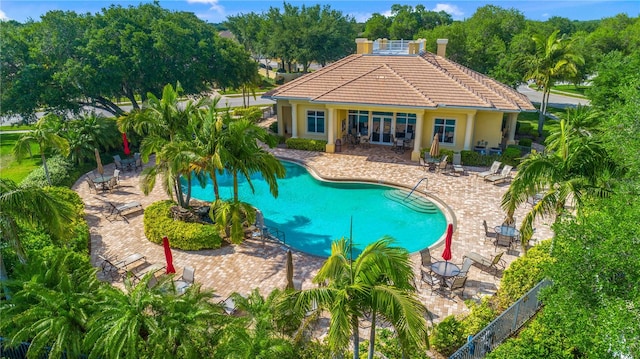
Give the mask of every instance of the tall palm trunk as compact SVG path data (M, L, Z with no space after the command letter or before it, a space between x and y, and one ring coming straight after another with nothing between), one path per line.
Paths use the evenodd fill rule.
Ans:
M214 169L211 175L213 187L215 201L219 200L220 199L218 183L217 178L217 176Z
M239 199L238 178L237 172L234 172L233 175L233 188L234 198L234 202L238 202Z
M41 158L43 165L44 170L47 181L50 186L52 186L52 183L48 169L44 152L43 147L40 145Z
M376 332L375 334L376 326L376 313L375 308L372 309L371 324L370 333L369 344L368 359L373 359L374 352L375 340Z
M359 359L359 326L358 317L355 315L353 315L352 318L353 341L354 344L353 359Z

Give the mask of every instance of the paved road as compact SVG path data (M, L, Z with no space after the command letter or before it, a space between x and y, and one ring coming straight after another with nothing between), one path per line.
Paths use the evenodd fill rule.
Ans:
M239 107L243 106L243 102L242 97L237 97L221 96L222 98L218 105L219 108L232 107ZM276 103L271 100L260 98L261 94L256 94L255 100L252 96L249 99L249 106L258 105L272 105ZM17 116L2 116L0 119L0 125L9 125L20 122L21 117ZM109 117L113 115L106 111L97 109L90 107L84 107L87 113L94 112ZM124 105L120 107L125 111L130 111L133 107L129 105ZM37 118L44 116L45 112L39 112L35 114Z
M552 107L562 108L569 107L574 107L578 105L589 105L590 103L588 99L583 99L551 93L549 99L549 106ZM533 102L537 103L541 103L542 99L542 92L537 91L532 89L525 85L521 85L516 89L521 93L525 95Z

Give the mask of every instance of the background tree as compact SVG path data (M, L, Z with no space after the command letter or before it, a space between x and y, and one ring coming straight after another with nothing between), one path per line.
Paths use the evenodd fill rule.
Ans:
M154 3L127 8L112 6L95 15L78 15L72 12L53 11L43 16L41 22L31 22L21 26L0 24L10 40L3 47L2 63L11 63L6 74L3 70L2 114L20 114L28 116L43 108L63 112L68 110L77 111L85 105L117 115L125 113L115 101L125 97L136 110L141 100L145 100L148 92L159 95L167 82L174 83L180 80L186 94L198 94L206 92L215 84L226 79L228 75L219 69L226 67L227 58L219 53L219 47L239 46L226 39L219 39L215 27L200 20L192 13L167 11Z
M569 110L565 118L561 119L560 130L547 138L545 152L531 155L520 164L518 172L503 197L502 206L507 213L507 218L512 220L516 208L525 203L532 195L543 194L541 199L524 218L521 227L522 246L525 247L533 232L532 226L535 218L550 215L562 216L567 213L565 206L570 205L580 213L584 201L590 197L608 197L613 191L615 181L620 175L617 166L602 145L598 135L598 119L595 113L587 108L580 107L574 110Z
M61 128L61 123L59 118L55 115L49 114L39 120L29 132L20 135L13 148L13 153L18 163L24 158L31 155L31 144L34 143L38 145L45 174L49 185L52 183L47 166L46 158L45 154L51 149L57 151L63 156L67 156L70 151L69 146L69 142L64 138L59 135Z
M583 57L572 50L570 39L563 37L558 37L559 30L557 30L545 38L536 33L532 38L536 45L536 53L530 60L530 69L526 75L526 79L530 79L535 81L537 86L543 90L543 96L541 106L539 111L538 130L539 137L543 136L544 121L546 116L547 107L551 90L556 81L569 78L577 72L576 65L584 62Z
M390 38L389 29L391 25L391 19L390 19L383 15L378 13L374 13L365 23L365 29L364 34L368 39L373 40L380 38Z

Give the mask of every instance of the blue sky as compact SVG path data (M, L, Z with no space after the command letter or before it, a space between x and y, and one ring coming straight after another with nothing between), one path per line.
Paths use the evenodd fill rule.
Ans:
M422 3L427 9L438 11L443 10L452 15L454 19L461 20L470 17L478 7L491 4L506 8L517 8L529 19L543 21L552 16L560 16L575 20L590 20L613 16L620 13L625 13L632 17L640 16L640 1L636 0L617 1L599 0L548 0L528 1L524 0L514 1L439 1L429 2L373 0L364 1L287 1L295 6L322 4L354 17L359 21L364 21L374 13L388 14L391 5L395 3L414 6ZM9 19L23 22L29 19L39 20L40 16L51 10L70 10L80 13L95 13L113 4L124 6L136 6L142 2L150 2L145 0L129 1L103 1L99 0L69 1L45 0L38 1L22 0L0 0L0 19ZM228 16L242 13L267 11L271 7L282 7L283 1L197 0L160 0L160 5L167 9L192 12L205 21L214 23L223 22Z

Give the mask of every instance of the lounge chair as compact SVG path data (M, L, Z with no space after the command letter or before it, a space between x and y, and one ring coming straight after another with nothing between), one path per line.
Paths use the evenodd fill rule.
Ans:
M505 181L511 178L511 177L510 173L513 167L509 165L505 165L502 170L499 174L490 175L484 178L485 181L491 182L494 184Z
M454 153L453 158L452 164L453 168L453 173L462 175L466 174L466 172L461 162L461 154L459 153Z
M183 294L189 287L193 285L195 272L194 268L190 267L184 267L182 276L174 282L175 287L178 294Z
M129 223L127 219L124 215L126 213L130 213L138 211L143 210L142 206L138 201L133 201L123 205L117 206L110 202L107 202L111 208L109 213L106 217L110 222L118 218L118 217L122 218L125 222Z
M499 169L501 165L501 162L497 161L494 161L489 170L477 173L476 176L483 178L484 178L491 175L497 174Z
M503 270L507 263L501 258L504 252L497 254L493 259L487 258L475 252L471 252L467 254L462 258L467 258L487 269L493 269L497 272L499 270L498 267L499 265Z

